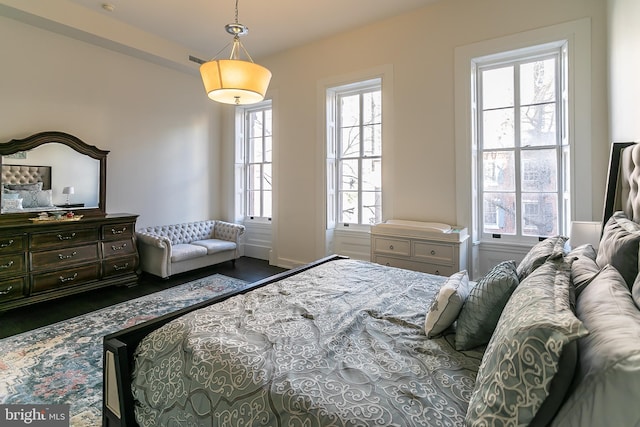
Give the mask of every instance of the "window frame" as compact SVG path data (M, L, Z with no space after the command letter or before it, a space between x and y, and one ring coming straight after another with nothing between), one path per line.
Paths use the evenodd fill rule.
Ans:
M361 208L363 193L371 193L362 189L362 166L363 160L379 159L380 175L380 190L372 192L379 194L380 220L383 216L383 206L382 173L384 128L383 117L384 94L381 77L374 78L326 88L327 150L327 229L337 229L368 230L371 224L362 224L362 209L358 210L358 223L339 221L342 205L341 191L340 187L341 179L340 163L348 159L358 161L358 206ZM364 155L365 146L362 142L364 135L362 130L365 125L362 120L359 121L360 135L359 152L357 156L341 157L340 152L341 131L340 104L341 97L359 95L359 103L360 119L362 119L363 104L362 99L365 93L380 92L380 136L381 140L380 155Z

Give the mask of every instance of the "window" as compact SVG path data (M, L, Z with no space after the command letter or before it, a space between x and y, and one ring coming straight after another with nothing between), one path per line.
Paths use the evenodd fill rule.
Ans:
M327 90L328 100L328 150L328 184L329 194L328 213L329 223L337 223L345 226L354 225L369 225L382 221L382 103L381 80L376 79L333 88Z
M257 219L261 218L270 220L272 215L272 111L271 102L267 101L251 108L244 109L244 154L245 190L244 194L245 200L245 216L250 219Z
M564 47L542 47L538 49L528 49L526 56L519 52L476 61L476 90L474 103L477 107L477 122L476 185L479 202L476 206L481 239L504 238L521 241L565 233L568 216L568 171L565 167L569 152L566 119Z

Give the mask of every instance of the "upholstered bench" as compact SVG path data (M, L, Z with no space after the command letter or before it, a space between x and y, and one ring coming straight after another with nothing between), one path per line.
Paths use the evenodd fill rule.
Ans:
M240 256L239 247L239 239L244 232L245 226L217 220L208 220L188 223L149 227L136 231L141 270L148 273L164 278L179 273L231 260L235 265L235 260Z

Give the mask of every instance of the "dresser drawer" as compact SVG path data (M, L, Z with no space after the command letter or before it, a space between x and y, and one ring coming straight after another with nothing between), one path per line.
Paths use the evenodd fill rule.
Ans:
M118 223L120 224L102 225L101 230L102 239L109 240L116 239L131 238L134 234L134 223Z
M456 272L452 266L435 264L408 260L382 256L375 256L373 261L379 264L399 268L428 273L431 274L445 276L450 276Z
M16 253L16 254L4 255L0 256L0 277L7 277L16 276L22 274L26 274L25 253Z
M98 232L97 228L89 229L75 229L70 227L69 230L44 233L35 233L31 235L31 250L35 250L54 246L59 247L65 247L90 242L98 241Z
M103 277L114 276L134 272L137 267L138 259L135 255L133 256L108 260L103 261L102 265Z
M414 257L423 259L438 263L452 264L454 260L454 249L452 245L440 244L428 242L414 241L413 244L413 255Z
M95 244L82 246L56 249L48 251L38 252L31 253L31 266L32 270L38 270L56 268L62 268L83 262L98 261L98 246L96 242Z
M373 248L374 252L401 255L406 256L410 255L410 240L395 239L389 238L374 237L373 242Z
M136 253L136 249L134 243L132 239L125 240L116 240L112 241L102 242L103 258L119 257L123 256Z
M14 235L12 236L8 236L0 237L0 255L8 253L24 251L27 247L26 240L26 235Z
M3 280L0 284L0 303L7 301L24 297L26 294L27 285L26 284L26 277L21 277L8 280Z
M79 285L91 281L98 280L100 271L100 263L94 263L94 264L72 268L60 271L32 275L32 293L37 293L54 290L63 287L69 287Z

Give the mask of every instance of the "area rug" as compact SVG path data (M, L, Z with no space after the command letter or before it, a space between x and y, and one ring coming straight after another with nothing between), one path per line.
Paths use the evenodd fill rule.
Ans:
M55 324L0 340L0 404L70 404L71 427L94 427L102 424L102 340L103 336L156 317L242 287L246 282L221 275L215 275L112 306Z

